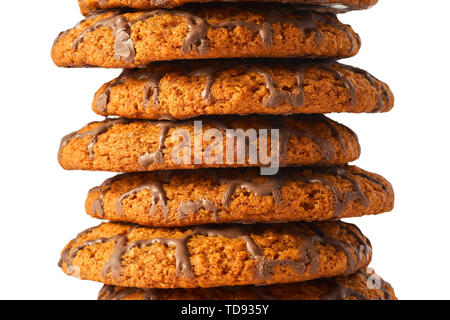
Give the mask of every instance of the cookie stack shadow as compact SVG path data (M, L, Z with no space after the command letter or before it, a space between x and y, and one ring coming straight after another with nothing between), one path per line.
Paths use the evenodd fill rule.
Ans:
M368 267L372 257L371 243L357 227L339 219L384 213L393 210L394 193L390 183L381 176L347 164L361 156L357 135L350 129L328 118L323 114L337 112L388 112L393 106L394 98L388 86L364 70L340 63L337 59L355 56L362 44L351 27L340 22L335 13L356 9L367 9L377 0L345 0L335 1L293 0L294 4L278 3L193 3L170 9L173 1L164 1L164 10L146 1L117 1L79 0L80 6L87 19L56 37L51 58L60 67L100 67L125 69L119 77L103 85L96 93L92 107L96 113L106 117L105 121L92 122L62 139L58 159L64 169L122 172L89 191L85 210L92 217L109 221L81 233L64 248L59 265L66 274L106 284L98 295L102 300L241 299L333 299L396 299L393 289ZM271 164L276 174L266 174Z

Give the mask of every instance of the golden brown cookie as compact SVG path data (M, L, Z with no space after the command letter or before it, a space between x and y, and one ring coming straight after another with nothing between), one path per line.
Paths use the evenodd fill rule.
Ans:
M126 172L183 169L191 169L209 167L244 167L267 166L276 167L277 162L283 166L292 165L335 165L344 164L356 160L360 154L360 148L356 135L348 128L321 115L299 115L287 117L265 117L261 116L201 118L194 120L181 122L120 119L92 123L62 139L59 154L59 161L64 169L99 170L103 171Z
M125 7L144 10L160 8L173 8L184 4L201 2L202 3L215 1L220 2L234 2L231 0L78 0L81 11L83 15L87 15L93 11L103 9L113 9ZM245 0L251 2L255 1L262 2L273 2L292 3L306 6L311 8L332 10L338 12L345 12L351 10L357 10L366 9L376 4L378 0Z
M102 116L120 116L128 118L157 119L169 116L178 119L185 119L204 115L249 114L280 114L351 112L355 113L368 112L386 112L392 109L394 102L394 97L388 86L363 70L330 60L310 62L293 59L259 59L255 60L214 60L169 62L155 63L144 69L127 69L117 78L102 86L95 96L92 109Z
M258 169L207 169L192 171L173 171L123 174L109 179L89 192L86 202L86 212L93 217L115 221L130 222L152 227L176 227L206 224L243 222L248 223L270 223L292 221L321 221L383 213L392 210L394 202L394 192L388 181L378 175L364 171L356 167L343 166L339 167L282 168L276 176L261 176Z
M69 67L97 66L108 68L128 68L147 65L152 62L185 59L266 57L320 57L341 58L353 56L360 50L360 37L348 26L341 23L334 14L302 10L288 4L245 4L241 3L229 4L193 4L179 9L129 12L119 10L93 13L75 27L60 34L55 41L52 51L53 60L58 66Z
M313 280L305 282L287 284L263 286L250 286L207 288L181 289L147 289L118 287L106 285L101 289L98 298L100 300L397 300L392 286L371 270L365 271L361 270L350 276Z
M361 233L356 226L338 221L334 222L242 225L199 226L180 229L168 228L153 228L121 223L106 223L83 232L66 246L62 253L60 265L65 273L84 279L102 282L106 284L127 287L152 288L189 288L246 285L265 285L279 283L301 282L320 278L349 275L368 266L372 256L370 242Z

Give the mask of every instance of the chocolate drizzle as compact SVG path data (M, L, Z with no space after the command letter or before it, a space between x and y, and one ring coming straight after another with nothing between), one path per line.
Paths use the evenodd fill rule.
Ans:
M111 88L124 83L128 79L140 80L145 81L143 96L143 106L148 109L150 103L149 94L152 90L153 94L152 99L154 107L159 108L160 80L167 74L180 71L190 77L205 77L206 81L202 96L206 103L214 103L214 98L211 89L215 82L218 74L227 70L236 69L259 74L264 80L269 94L263 101L263 106L267 108L274 108L287 101L292 107L299 108L303 107L305 104L304 81L306 72L311 68L317 68L331 73L337 81L342 82L349 92L350 98L349 103L351 107L355 107L357 98L355 86L350 79L346 77L342 70L348 71L362 75L370 84L373 88L378 101L376 108L371 112L379 112L392 104L388 90L385 84L364 70L340 63L333 60L310 62L299 60L280 60L279 62L282 67L293 71L296 79L295 93L278 88L270 71L261 66L268 62L263 60L256 60L256 62L249 60L243 60L240 62L232 62L226 61L205 67L201 66L196 69L192 69L186 64L179 64L176 69L170 67L164 72L160 71L144 70L137 69L131 70L126 70L116 79L109 83L99 96L96 102L96 108L101 113L106 113L106 109L110 99ZM378 86L380 86L381 94L379 92Z
M101 218L105 217L104 205L103 201L106 194L111 190L114 183L115 182L127 176L132 175L129 173L125 173L108 179L103 182L100 186L92 188L89 192L89 193L94 192L99 192L99 196L96 198L92 204L90 209L91 215L100 217Z
M349 203L358 200L360 201L361 205L367 208L370 206L370 201L364 193L360 183L353 176L359 176L381 186L384 191L390 196L390 191L389 187L379 180L374 178L363 172L355 172L347 170L345 167L337 166L331 167L310 167L312 174L302 178L303 181L309 183L320 183L329 188L332 193L335 200L335 205L333 219L337 219L341 218ZM341 193L334 184L322 176L317 174L328 174L340 177L350 182L352 186L352 191Z
M84 40L86 33L91 32L101 27L107 27L111 29L114 39L115 60L123 59L125 62L133 63L136 56L136 50L133 42L131 38L131 27L138 23L142 23L155 16L168 15L181 17L185 19L189 28L188 33L184 39L181 49L182 53L187 54L192 51L196 51L203 56L209 51L208 40L208 30L210 29L242 27L251 31L257 32L260 36L264 45L269 47L274 45L272 25L277 23L293 25L305 32L313 32L319 45L322 41L322 35L318 23L327 24L337 28L345 32L351 43L350 51L354 50L355 46L360 40L345 26L339 22L334 14L328 13L319 13L309 10L300 10L294 6L286 5L282 6L268 7L261 4L257 6L241 5L245 11L260 15L266 19L261 23L252 22L237 20L233 20L214 24L208 23L205 19L190 12L190 8L185 8L184 11L159 9L145 12L133 21L129 21L125 16L125 12L120 10L112 11L109 16L98 21L91 26L87 28L76 38L72 44L73 50L76 52L79 46ZM298 15L298 18L287 18L293 14ZM198 6L190 6L197 9L191 11L198 11Z
M370 243L368 239L363 239L352 230L344 224L340 224L341 228L351 235L359 244L358 248L355 253L351 249L352 245L348 243L338 241L326 234L319 228L314 224L308 224L308 226L312 231L319 236L322 244L328 244L334 247L338 251L342 252L346 255L347 259L347 268L344 275L349 275L355 273L360 265L364 258L368 259L371 255L371 248Z
M219 218L217 212L218 210L216 204L212 201L204 199L202 199L202 200L182 202L179 206L177 210L178 215L178 219L182 220L191 215L198 212L199 210L203 209L211 212L214 214L216 222L219 222Z
M367 80L368 80L372 87L375 88L375 91L378 102L377 108L372 111L373 113L380 112L387 104L388 106L392 105L391 97L385 84L372 75L366 71L355 67L343 64L338 64L343 68L347 70L361 75ZM378 91L378 90L377 82L378 82L382 92L381 96Z
M169 122L161 122L156 125L160 128L158 149L153 152L148 152L143 155L139 156L139 163L141 167L145 168L152 164L163 164L165 161L164 152L165 146L165 142L168 136L169 130L183 123Z
M270 181L266 183L255 183L250 181L221 179L219 183L227 186L222 199L222 203L224 207L229 207L232 201L232 197L236 192L237 189L240 188L252 193L257 196L265 196L272 195L275 204L281 203L282 199L281 187L283 183L283 180L277 177L275 178L270 178Z
M277 300L278 296L272 294L274 288L276 293L278 288L285 288L287 289L305 291L302 287L309 288L309 286L325 287L327 291L318 297L321 300L345 300L349 298L355 298L358 300L370 300L371 298L360 291L352 289L344 285L345 278L341 277L329 278L314 280L303 283L299 283L267 286L249 286L190 289L194 295L199 293L200 297L209 297L220 296L220 291L234 294L238 294L241 290L245 291L248 290L254 293L258 300ZM180 289L149 289L125 288L106 285L101 289L99 296L99 300L122 300L137 293L143 293L142 300L155 300L164 299L163 294L174 294ZM390 284L374 273L370 274L362 270L358 270L354 275L350 276L354 279L361 277L366 281L367 289L372 290L374 289L368 286L368 282L371 278L375 278L379 285L375 288L383 293L383 297L379 297L378 300L393 300L393 297L387 288L391 288Z
M333 217L334 219L338 219L341 217L349 203L358 199L362 205L367 208L370 206L370 201L363 192L360 183L351 175L356 175L361 176L385 187L383 188L389 195L389 188L382 183L382 182L372 178L368 175L363 173L355 173L347 171L344 167L333 166L335 167L318 167L312 168L312 172L327 174L338 176L349 181L352 185L352 191L343 193L339 192L335 185L331 183L323 177L313 174L307 178L303 178L304 181L310 183L319 182L328 187L334 196L335 202L335 211Z
M253 180L261 176L255 173L243 180L237 180L229 179L217 174L215 170L209 170L207 174L213 178L213 184L224 185L225 189L222 196L222 204L223 208L229 208L236 192L240 189L258 196L273 196L274 205L277 206L283 202L282 187L289 181L299 181L310 184L319 183L328 188L334 198L334 211L331 220L336 220L342 217L350 203L357 201L367 209L370 205L370 201L362 189L361 182L355 177L361 177L380 186L390 199L390 188L383 182L363 172L351 170L344 166L336 166L332 167L303 167L298 170L303 173L298 176L293 174L292 169L282 169L277 176L265 176L266 182L258 183ZM152 200L152 206L149 214L154 214L159 203L165 218L169 217L170 212L165 188L165 184L170 184L170 177L177 173L167 173L164 179L156 177L147 179L142 183L119 196L115 208L115 213L119 216L123 215L122 201L146 189L151 192ZM220 222L219 214L223 209L218 208L215 202L208 199L190 200L180 203L177 209L177 219L182 220L203 209L214 213L216 223ZM123 174L107 180L100 186L93 189L101 192L91 206L91 216L104 217L103 200L106 193L110 191L114 182L121 180L131 174ZM352 187L351 191L340 192L338 186L325 176L339 177L348 181Z
M63 263L65 263L69 266L71 264L70 257L70 253L72 249L72 246L67 246L63 251L61 255L61 258L58 263L58 266L61 267L63 266ZM76 239L78 239L90 233L96 229L96 227L92 227L82 232L77 235Z
M83 42L86 33L93 31L101 27L107 27L112 29L113 35L115 40L114 45L114 49L115 59L118 60L122 59L126 62L133 63L136 53L133 42L130 37L130 29L132 25L123 14L123 11L112 11L110 15L106 18L100 20L91 26L87 28L76 38L72 44L72 48L76 51L78 48L79 44Z
M132 24L139 22L144 22L148 19L160 15L167 15L178 16L186 19L189 28L189 32L183 41L183 45L181 49L182 53L186 54L194 50L203 55L207 53L209 49L207 42L207 37L208 23L202 18L188 12L172 10L154 10L143 14L137 19L132 22Z
M94 147L97 141L99 136L107 132L109 129L118 124L127 124L131 121L124 118L117 119L108 119L100 123L94 129L82 132L77 131L70 134L64 137L61 142L58 154L60 160L62 156L62 150L68 143L74 139L82 139L89 136L92 138L88 146L88 151L90 160L93 161L94 159ZM92 123L88 125L95 124Z
M345 300L350 297L354 297L360 300L368 300L370 298L359 292L345 287L336 279L329 278L331 279L327 279L319 280L326 283L332 288L320 297L321 300ZM375 288L383 292L384 298L379 300L393 300L391 293L387 289L391 285L374 273L370 274L362 270L358 270L357 274L363 277L367 282L371 277L375 277L378 282L379 280L380 287Z
M176 271L177 277L182 274L185 278L189 279L195 276L191 263L187 244L194 236L223 237L231 239L239 239L245 242L249 256L255 260L255 276L264 279L269 279L273 274L275 266L288 266L300 274L306 273L315 274L319 271L319 254L315 245L328 245L333 247L339 252L343 252L347 258L347 266L345 274L351 274L357 271L362 261L358 259L362 250L370 252L370 243L366 242L358 235L348 226L342 222L338 221L341 232L345 232L357 241L361 241L365 245L355 248L349 243L338 240L326 234L317 224L309 223L287 224L285 229L301 238L300 253L298 260L283 259L277 260L266 258L260 248L249 234L247 228L241 225L210 227L203 226L192 228L190 233L180 238L164 238L158 237L150 239L130 242L129 237L134 230L142 228L138 226L131 226L127 232L107 238L100 238L86 241L74 248L70 246L62 253L60 267L63 261L67 266L67 271L70 275L73 265L73 261L79 252L86 247L108 242L115 242L113 253L103 268L102 275L105 279L110 273L115 281L120 281L123 255L136 248L151 247L156 243L166 246L175 246ZM309 231L305 232L298 230L302 227ZM252 228L262 228L261 224ZM72 243L77 242L77 237Z
M112 81L98 97L96 103L96 108L101 112L107 112L106 108L110 98L111 89L117 85L124 84L126 79L141 80L145 80L146 82L143 91L143 104L146 109L150 102L150 94L152 93L153 106L159 107L160 81L164 75L164 74L156 72L142 73L136 73L129 69L124 69L121 75L116 79Z
M61 159L63 149L68 143L74 139L81 139L87 136L92 137L88 147L89 157L92 162L94 159L94 147L100 135L106 133L109 129L118 124L128 124L132 122L141 122L159 126L159 130L158 147L156 151L143 153L139 158L138 161L143 170L152 164L156 164L160 165L165 163L165 158L164 153L166 140L168 137L170 129L184 125L194 126L194 121L177 122L171 121L163 121L135 120L122 118L112 119L107 119L94 128L94 129L82 132L74 132L64 137L61 142L59 150L59 158ZM280 150L279 148L280 163L283 164L288 152L288 145L291 138L295 137L299 139L304 138L310 139L317 147L317 149L323 158L321 162L325 163L330 162L337 157L337 150L333 147L331 143L315 134L309 129L295 127L283 117L264 117L262 116L258 118L267 120L267 125L262 125L269 129L276 129L280 130L279 138L280 140ZM346 156L346 150L344 141L335 126L335 123L321 115L304 115L300 118L305 119L325 125L331 132L332 136L337 139L342 149L342 154ZM226 124L212 118L210 118L204 122L214 127L224 132L227 127ZM248 145L248 140L245 144Z
M151 193L152 197L152 205L150 209L150 214L154 214L156 211L158 203L160 204L162 211L163 215L167 218L170 210L167 204L167 199L166 194L163 187L161 183L157 182L148 182L123 194L116 202L116 212L118 215L122 215L122 208L124 199L126 199L142 191L143 190L147 190Z
M288 123L286 119L282 117L278 117L273 119L272 125L273 123L272 129L279 129L280 150L279 148L280 163L284 166L288 152L289 142L292 137L296 137L297 139L306 138L311 140L317 147L319 152L323 158L322 162L329 162L337 158L337 153L335 148L325 139L321 138L310 131L298 127L294 127ZM304 117L325 125L330 130L333 136L336 132L336 129L328 119L321 115L304 115ZM338 139L340 145L342 146L344 143L342 136L339 135L334 137ZM341 151L345 156L346 150L345 148Z
M355 89L353 85L349 79L344 76L343 75L339 70L338 68L333 68L333 64L336 62L331 61L330 62L321 64L321 67L326 70L332 73L337 81L342 81L349 92L351 97L350 104L353 108L355 106L356 102L356 94ZM344 68L342 67L343 65L342 64L338 64L339 67Z
M234 68L241 69L247 72L253 72L258 74L263 77L267 88L270 94L264 99L263 103L264 107L271 108L277 107L286 100L294 107L301 107L304 103L304 97L303 86L305 70L305 65L300 64L295 66L291 64L296 71L295 76L297 80L297 93L293 93L278 89L270 72L261 67L257 66L251 62L247 63L223 62L225 63L198 69L190 72L189 76L196 77L206 77L206 84L202 94L203 99L208 103L212 103L214 99L211 92L211 89L215 82L217 74L224 71Z
M302 19L286 19L287 10L280 9L279 11L272 11L269 16L267 16L265 21L261 24L251 22L237 21L231 21L219 23L215 25L211 25L212 28L227 28L242 27L254 32L258 32L261 38L263 43L266 47L270 47L274 45L272 25L276 23L287 24L291 24L304 31L305 32L312 32L315 34L316 40L319 44L322 42L322 34L316 22L316 20L329 23L332 21L316 14L312 11L305 11L301 12L302 16ZM252 9L248 11L259 14L263 14L261 10ZM296 12L300 14L300 11Z
M320 296L320 300L345 300L350 297L354 297L358 299L359 300L368 300L370 299L363 294L357 291L348 288L343 286L337 280L333 279L324 279L320 281L322 281L328 284L331 288L329 291L324 294Z
M73 30L74 29L78 28L80 26L84 23L88 21L92 20L105 13L107 11L102 10L98 10L89 14L89 16L82 20L74 26ZM60 32L54 41L52 49L52 53L53 52L55 44L63 37L71 31L73 29L69 29L61 32Z

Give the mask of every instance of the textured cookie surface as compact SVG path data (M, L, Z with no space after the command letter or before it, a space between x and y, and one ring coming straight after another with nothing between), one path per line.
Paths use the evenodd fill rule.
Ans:
M72 29L62 33L57 37L52 50L53 61L59 66L72 67L94 66L127 68L147 65L151 62L186 59L263 57L322 57L340 58L354 56L360 48L360 38L350 27L340 23L334 14L300 10L290 5L270 4L241 4L206 4L192 5L178 9L131 12L125 12L118 10L106 12L95 12Z
M284 60L262 59L258 60L227 60L181 61L169 63L156 63L144 69L127 69L117 78L106 84L96 93L92 108L99 115L146 119L160 119L168 116L178 119L183 119L206 115L239 114L278 114L348 112L386 112L393 108L394 98L388 86L363 70L333 61L317 62L308 62L304 60L288 59Z
M83 15L86 15L93 11L101 9L112 9L126 7L137 9L173 8L187 3L208 2L212 2L213 0L164 0L160 1L150 0L78 0L81 11ZM294 3L308 6L320 9L328 9L340 12L352 10L366 9L376 4L378 0L282 0L284 1L279 0L278 2L288 3ZM259 2L277 2L276 0L256 0ZM220 2L226 2L229 0L214 0ZM250 2L255 0L245 0Z
M81 233L78 237L69 243L63 251L60 265L65 273L84 279L102 282L106 284L127 287L152 288L188 288L245 285L263 285L281 283L301 282L321 278L352 274L358 270L367 267L371 259L371 244L361 233L356 226L337 221L332 222L260 225L229 225L192 227L183 229L165 228L152 228L120 223L106 223Z
M328 220L381 213L392 210L394 201L394 193L388 181L378 175L364 171L356 167L327 167L295 168L284 168L275 176L260 176L258 169L234 169L183 171L173 172L169 171L161 172L137 173L120 175L105 181L102 185L91 190L86 201L86 211L95 218L134 223L142 225L158 227L174 227L216 223L263 222L268 223L292 221L309 221Z
M305 282L288 284L264 286L252 286L230 287L183 289L147 289L118 287L106 285L101 289L98 298L100 300L397 300L392 286L371 270L361 270L350 276L314 280Z
M272 117L254 116L242 117L198 118L192 121L176 122L168 121L158 122L147 120L131 120L122 118L91 123L80 130L68 135L62 139L59 154L59 161L63 168L68 169L95 170L121 172L127 172L199 168L208 167L242 167L271 165L275 167L277 162L284 166L289 165L311 165L316 164L327 165L344 164L356 160L360 154L360 148L356 135L349 129L321 115L299 115L287 117Z

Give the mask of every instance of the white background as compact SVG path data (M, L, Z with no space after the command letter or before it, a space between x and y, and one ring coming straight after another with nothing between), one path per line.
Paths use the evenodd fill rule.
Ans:
M374 249L373 268L393 285L400 299L450 299L449 223L450 174L448 146L450 105L448 23L449 1L423 0L381 0L372 10L342 14L341 20L352 25L362 38L363 46L358 56L345 62L365 69L389 84L396 95L396 107L391 113L376 115L331 115L337 120L351 127L358 133L363 150L362 157L356 163L362 168L379 173L390 179L396 190L396 207L393 213L353 220L372 241ZM112 175L107 173L65 172L58 166L56 155L60 138L90 121L100 119L89 109L93 95L100 85L119 74L119 70L85 69L60 69L55 67L50 58L51 45L59 31L71 27L81 19L76 0L5 1L2 5L0 52L1 70L1 138L0 161L3 172L0 179L1 196L0 267L0 299L95 299L102 285L65 276L56 265L62 247L80 231L99 223L84 214L84 202L87 191Z

